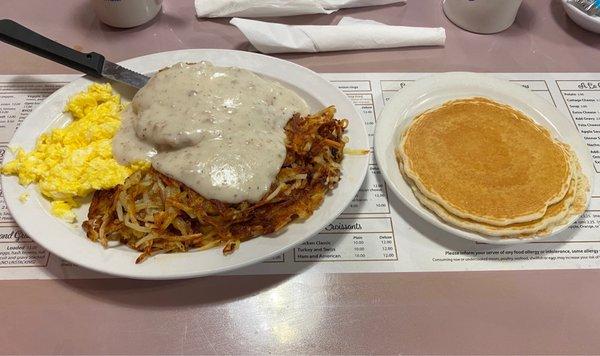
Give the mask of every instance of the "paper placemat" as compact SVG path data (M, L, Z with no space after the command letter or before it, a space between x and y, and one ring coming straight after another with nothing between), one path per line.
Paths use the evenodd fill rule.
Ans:
M407 209L389 191L372 157L369 172L360 191L352 203L338 219L313 238L280 256L247 268L226 273L232 275L310 273L354 273L495 270L556 269L600 268L600 177L596 177L591 204L587 212L569 229L569 233L532 243L514 246L496 246L477 243L459 238L433 227ZM489 73L524 86L552 103L572 121L588 144L594 160L596 174L600 173L600 73ZM0 205L0 279L104 278L109 277L73 265L47 252L22 233L11 217L2 198ZM18 126L36 106L55 90L78 77L74 75L4 76L0 77L0 154L3 155L12 136ZM390 98L408 84L429 73L337 73L323 75L344 92L354 103L362 114L369 131L371 146L377 116Z

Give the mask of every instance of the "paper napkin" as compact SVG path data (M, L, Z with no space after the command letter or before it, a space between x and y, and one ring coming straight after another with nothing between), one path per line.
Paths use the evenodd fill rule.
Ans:
M258 17L289 16L305 14L328 14L343 8L360 7L382 5L394 3L404 3L406 0L195 0L195 5L197 17Z
M242 32L256 49L263 53L316 52L369 49L405 47L412 46L431 46L444 45L446 36L443 28L408 27L404 26L392 26L369 20L361 20L344 16L338 25L332 26L302 25L288 25L237 18L233 18L230 22Z

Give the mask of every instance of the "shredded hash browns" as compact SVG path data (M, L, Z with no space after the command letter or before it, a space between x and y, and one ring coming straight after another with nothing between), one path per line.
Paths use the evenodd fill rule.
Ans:
M107 247L109 241L119 241L141 252L135 263L140 263L150 256L160 253L183 252L192 249L206 249L223 245L223 254L229 254L239 247L240 242L257 236L276 232L294 220L307 218L319 207L328 191L334 188L340 179L345 140L343 133L348 124L347 120L334 120L335 109L333 105L316 114L303 117L294 114L285 127L287 154L283 165L269 191L260 201L253 203L245 202L230 204L205 198L183 184L152 169L136 172L114 189L95 192L88 215L88 220L82 224L88 238Z

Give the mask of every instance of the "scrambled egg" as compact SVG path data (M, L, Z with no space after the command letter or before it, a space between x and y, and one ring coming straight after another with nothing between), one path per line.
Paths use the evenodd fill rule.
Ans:
M67 103L65 110L72 115L73 121L64 128L57 128L41 135L38 139L34 150L28 153L20 148L16 150L16 158L1 168L1 174L17 175L21 185L37 184L41 193L50 200L52 214L71 222L76 221L72 209L80 206L80 199L96 190L109 189L123 183L128 176L135 171L149 167L149 162L141 162L128 166L119 165L112 155L112 139L121 125L119 113L123 108L119 95L112 92L111 84L91 84L87 90L76 95Z
M27 192L25 192L21 194L18 199L23 203L27 202L27 201L29 198L29 193Z

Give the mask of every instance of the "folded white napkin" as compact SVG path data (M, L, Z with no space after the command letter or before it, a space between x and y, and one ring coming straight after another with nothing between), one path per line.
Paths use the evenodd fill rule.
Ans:
M195 0L195 4L196 12L198 17L259 17L285 16L291 16L305 14L328 14L343 8L383 5L394 3L404 3L406 0Z
M297 25L296 26L234 18L229 22L240 29L254 47L261 52L266 53L309 52L318 52L348 50L403 47L412 46L425 46L444 45L446 36L444 28L435 28L392 26L369 20L360 20L349 17L345 17L335 26Z

